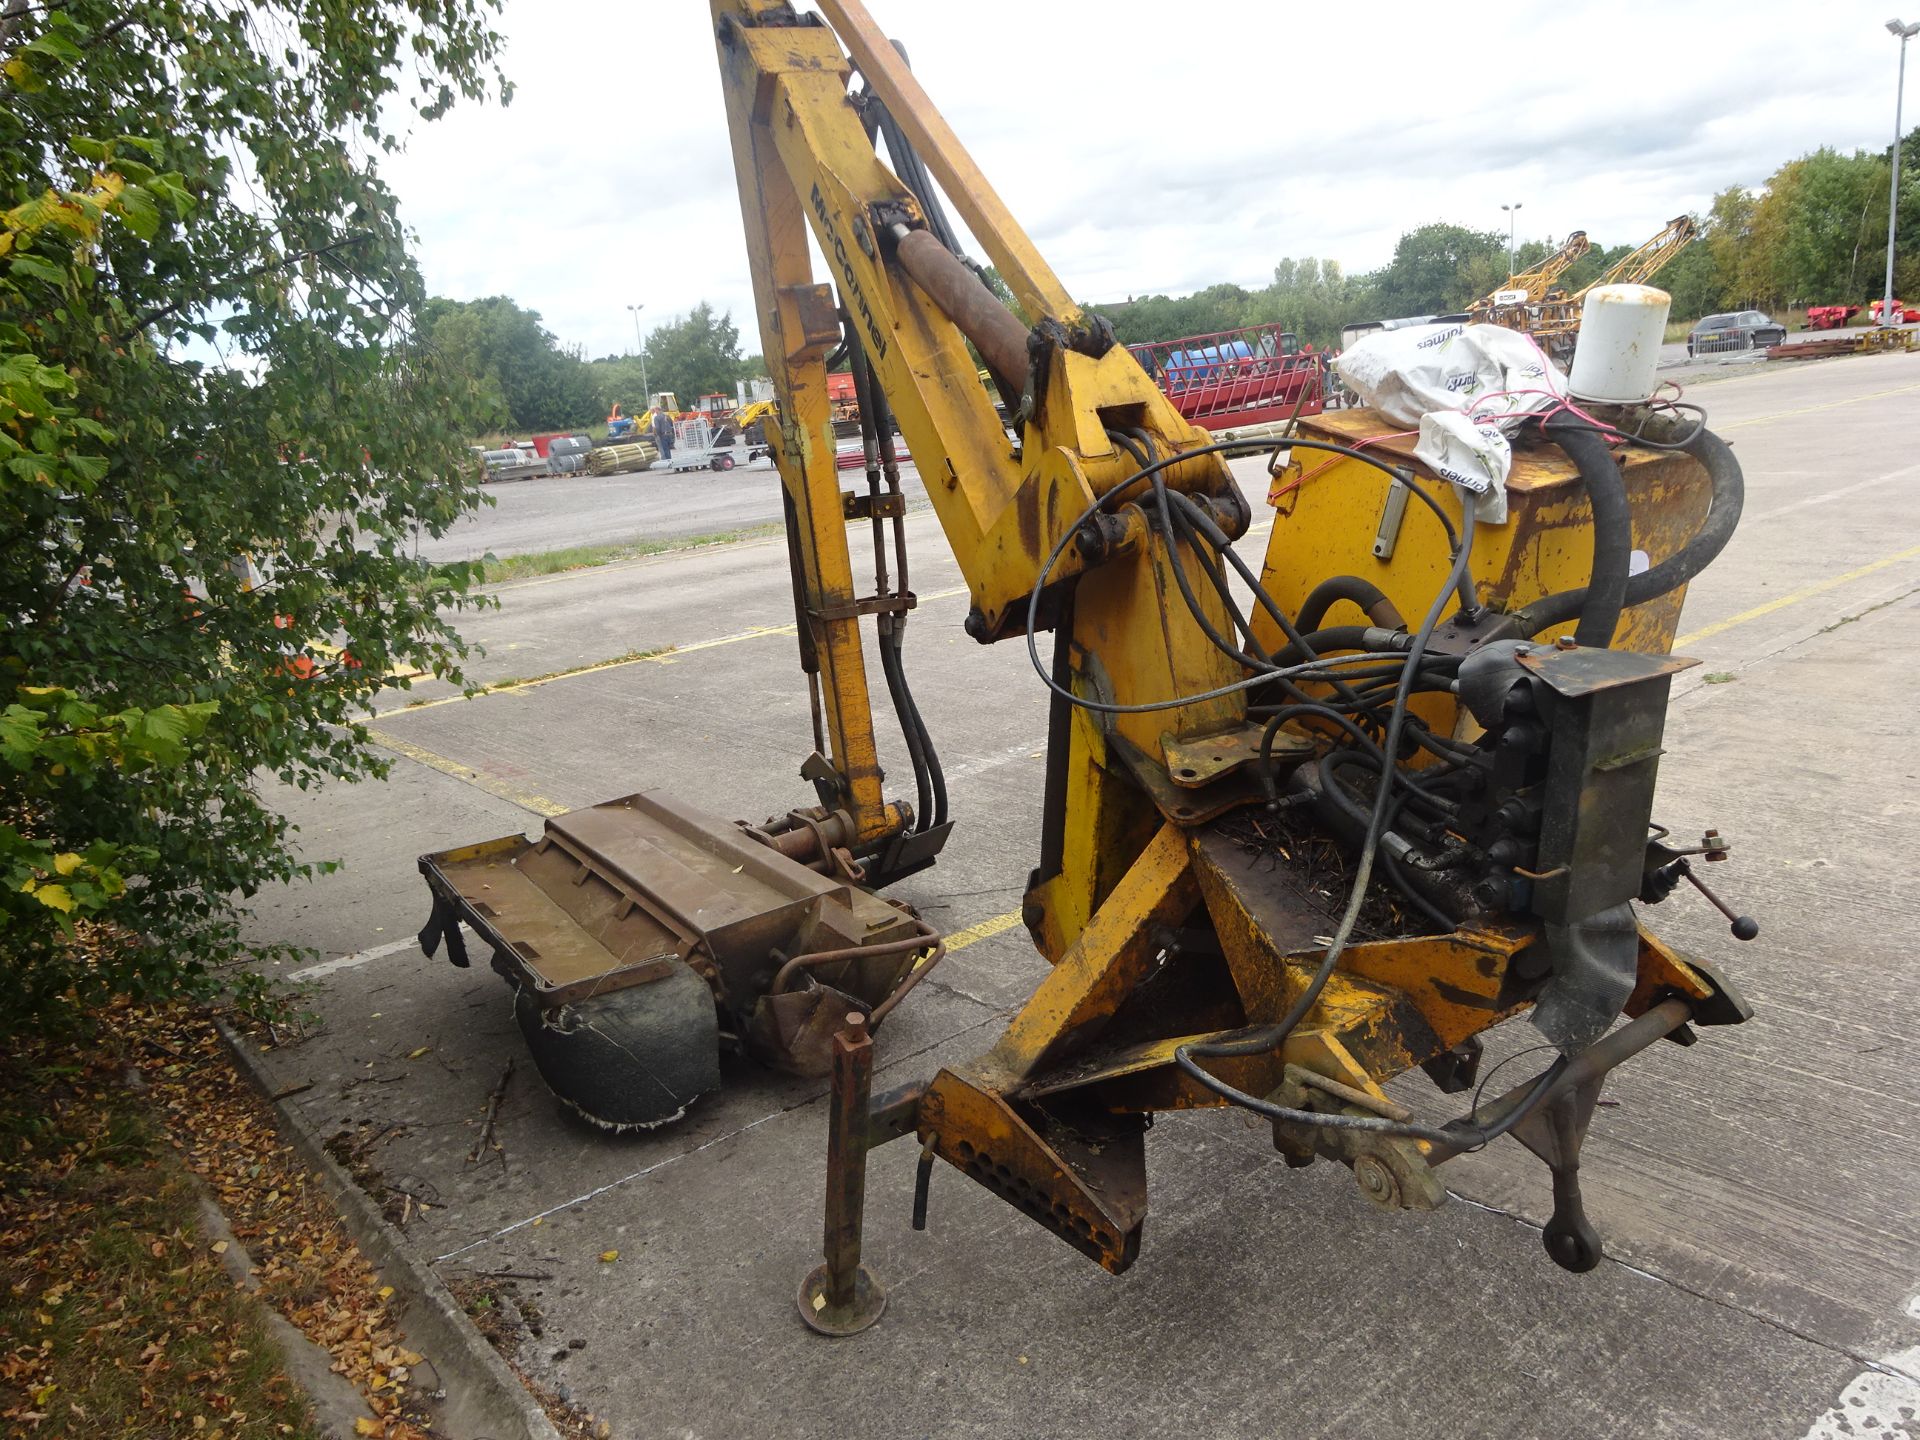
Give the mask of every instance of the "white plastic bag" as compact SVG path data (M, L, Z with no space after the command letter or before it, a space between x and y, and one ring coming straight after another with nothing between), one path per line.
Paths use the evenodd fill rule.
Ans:
M1512 464L1508 438L1527 416L1557 407L1567 396L1565 376L1529 337L1500 326L1454 324L1421 325L1373 333L1346 351L1337 362L1342 378L1364 403L1380 411L1391 422L1421 432L1414 456L1463 490L1481 497L1477 518L1498 524L1506 518L1505 483Z
M1478 424L1461 411L1440 411L1419 418L1419 440L1412 453L1435 474L1477 498L1476 521L1502 524L1507 517L1505 481L1511 469L1511 448L1507 437L1495 423Z

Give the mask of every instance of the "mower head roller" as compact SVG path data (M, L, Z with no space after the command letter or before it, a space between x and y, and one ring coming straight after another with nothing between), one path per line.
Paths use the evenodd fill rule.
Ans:
M761 828L723 822L649 791L551 818L537 841L517 834L422 857L419 863L434 900L419 942L429 956L444 942L453 965L468 965L462 923L491 947L493 968L513 987L516 1018L544 1081L562 1102L593 1124L616 1130L657 1127L679 1119L697 1098L720 1087L720 1050L738 1049L775 1068L813 1077L829 1072L831 1035L853 1011L877 1020L941 955L938 935L909 910L867 891L834 839L845 819L830 812L798 812Z

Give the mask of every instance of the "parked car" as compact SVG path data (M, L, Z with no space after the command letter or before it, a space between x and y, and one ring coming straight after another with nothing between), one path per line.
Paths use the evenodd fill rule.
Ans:
M1758 310L1709 315L1698 322L1687 336L1687 354L1716 353L1763 348L1785 342L1787 329Z

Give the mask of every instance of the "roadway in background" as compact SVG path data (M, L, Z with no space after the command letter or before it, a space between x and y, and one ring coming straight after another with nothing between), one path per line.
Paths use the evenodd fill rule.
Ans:
M776 525L782 520L777 481L771 462L764 461L729 472L640 473L607 477L573 476L490 484L484 488L494 503L457 525L447 536L420 541L419 552L435 559L472 559L491 553L499 557L578 546L681 540ZM1751 373L1767 365L1763 351L1687 358L1684 342L1662 348L1660 376L1685 384L1699 384ZM909 508L925 509L928 501L911 465L904 467ZM1848 332L1822 332L1792 339L1817 339ZM845 471L849 485L859 483L860 471Z

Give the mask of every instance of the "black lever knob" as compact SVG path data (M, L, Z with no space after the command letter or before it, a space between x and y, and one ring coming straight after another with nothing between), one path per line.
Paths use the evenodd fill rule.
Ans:
M1706 899L1730 921L1730 933L1739 941L1750 941L1758 936L1760 929L1758 922L1753 917L1737 914L1701 880L1683 859L1680 863L1680 874L1694 886Z

